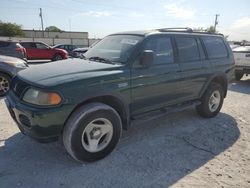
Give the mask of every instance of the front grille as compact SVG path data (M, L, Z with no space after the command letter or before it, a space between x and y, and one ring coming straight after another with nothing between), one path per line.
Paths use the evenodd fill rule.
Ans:
M24 92L28 87L28 84L27 84L21 80L16 77L12 80L11 88L15 94L18 98L21 98Z

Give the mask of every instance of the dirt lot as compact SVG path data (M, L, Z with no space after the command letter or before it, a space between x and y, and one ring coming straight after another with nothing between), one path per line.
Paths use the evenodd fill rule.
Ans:
M216 118L210 119L204 119L196 115L195 109L189 109L179 113L170 114L154 120L142 121L135 122L131 129L123 134L122 139L113 153L106 158L100 161L83 165L77 163L70 158L60 143L40 144L21 134L10 117L8 113L3 100L0 100L0 187L4 188L13 187L23 187L27 188L40 187L153 187L166 187L170 186L177 187L250 187L250 78L248 77L239 82L233 84L228 94L221 112Z

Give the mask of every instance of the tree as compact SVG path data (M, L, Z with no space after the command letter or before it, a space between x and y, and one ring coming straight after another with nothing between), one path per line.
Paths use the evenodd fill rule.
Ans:
M45 30L45 31L56 32L61 32L62 30L55 26L48 26L50 27L46 27Z
M214 26L211 26L207 28L206 31L210 33L217 33L217 31L216 31Z
M22 30L22 26L20 25L15 24L17 23L13 23L5 22L7 23L0 21L0 36L7 36L11 37L16 36L23 36L24 34Z
M193 29L194 31L203 32L215 33L219 33L216 31L215 30L214 26L211 26L205 29L201 27Z

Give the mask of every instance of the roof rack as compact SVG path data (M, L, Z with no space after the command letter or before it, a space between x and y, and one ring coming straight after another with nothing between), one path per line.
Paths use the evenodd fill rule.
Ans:
M165 32L170 32L174 31L181 32L193 32L193 30L191 28L187 27L177 27L173 28L163 28L157 29L158 31Z
M219 35L224 36L223 34L219 33L213 33L205 31L193 31L193 29L188 27L178 27L174 28L163 28L157 29L158 31L163 32L182 32L193 33L204 34L208 34Z

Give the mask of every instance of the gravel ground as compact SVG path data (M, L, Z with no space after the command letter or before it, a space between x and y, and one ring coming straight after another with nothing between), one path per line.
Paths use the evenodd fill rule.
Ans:
M62 144L58 142L49 144L40 144L21 134L8 113L3 100L0 100L0 187L4 188L13 187L23 187L27 188L40 187L128 187L209 187L250 187L250 90L250 79L246 77L241 81L233 84L229 91L223 107L220 114L216 118L210 119L204 119L195 114L195 110L191 108L182 112L165 115L160 118L135 122L129 131L124 131L121 141L111 155L100 161L93 163L80 164L71 159L63 148Z

